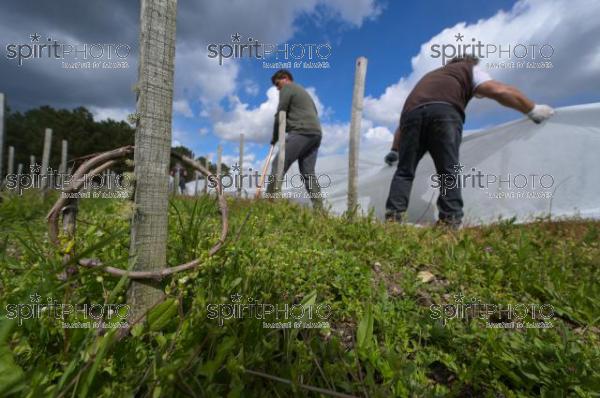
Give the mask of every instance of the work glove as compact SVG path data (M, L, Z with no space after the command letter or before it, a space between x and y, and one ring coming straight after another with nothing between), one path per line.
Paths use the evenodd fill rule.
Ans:
M551 117L555 113L553 108L547 105L539 105L535 104L533 108L527 115L534 123L538 124L546 120Z
M399 157L398 152L393 150L391 150L385 157L384 159L387 164L391 166L394 162L398 161Z

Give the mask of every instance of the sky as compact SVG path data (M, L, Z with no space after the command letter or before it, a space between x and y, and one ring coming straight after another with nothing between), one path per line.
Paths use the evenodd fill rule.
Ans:
M173 116L173 145L184 145L193 150L196 156L208 155L214 162L217 144L224 145L224 163L233 164L238 158L239 133L246 136L245 166L257 168L261 165L268 149L278 95L269 78L276 70L255 57L218 59L210 57L210 46L233 45L239 34L240 43L247 43L249 39L280 48L295 46L306 53L298 60L309 61L308 50L321 46L321 59L314 53L312 61L328 62L325 68L290 67L296 82L308 89L318 108L323 129L320 156L347 151L355 62L360 55L368 58L361 135L361 147L391 142L405 98L421 76L442 64L440 49L448 56L466 44L480 44L485 49L480 64L493 78L516 86L535 102L557 107L600 101L600 22L594 16L600 15L600 2L593 0L520 0L457 1L332 0L278 1L256 0L180 0L178 5ZM110 118L124 121L135 109L134 85L136 81L139 31L139 1L93 0L84 2L60 0L49 2L22 0L17 2L4 2L0 7L0 36L2 56L0 63L0 92L4 92L12 109L22 111L42 105L64 108L87 107L97 120ZM40 34L40 42L92 48L110 67L123 60L127 67L75 69L72 54L59 60L49 57L25 58L19 67L14 51L20 46L23 55L35 43L34 34ZM501 107L489 100L473 99L467 109L466 129L479 129L523 117L515 111ZM108 59L108 48L121 50L121 54Z

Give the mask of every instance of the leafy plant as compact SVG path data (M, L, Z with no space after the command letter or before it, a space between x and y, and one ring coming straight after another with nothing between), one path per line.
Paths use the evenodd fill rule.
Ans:
M201 257L203 266L162 281L167 300L152 310L146 321L135 326L128 337L117 339L118 328L100 333L94 328L64 328L62 322L79 322L83 316L74 311L61 320L48 314L0 321L0 396L245 396L311 396L308 387L363 396L597 396L600 389L599 359L600 271L599 222L573 219L554 223L544 219L524 226L507 221L485 227L467 228L455 234L441 230L379 223L373 216L346 218L318 214L289 202L230 200L230 234L225 246L214 258L205 254L218 238L219 216L212 198L195 199L173 198L169 211L168 264L173 265ZM3 195L0 206L0 315L6 318L8 305L31 305L33 293L67 304L126 304L127 279L104 275L100 270L81 268L65 282L56 277L63 271L62 253L48 242L44 217L53 197L44 201L33 192L21 197ZM99 199L82 200L73 250L76 257L95 257L110 265L127 268L130 209L126 201ZM431 305L454 304L458 293L490 303L552 305L551 328L498 329L487 327L487 320L451 318L444 323L432 316ZM305 312L292 321L310 321L306 311L319 305L328 305L327 328L269 328L265 324L284 320L285 304ZM240 305L261 304L278 305L279 319L274 311L264 317L232 311L236 294Z

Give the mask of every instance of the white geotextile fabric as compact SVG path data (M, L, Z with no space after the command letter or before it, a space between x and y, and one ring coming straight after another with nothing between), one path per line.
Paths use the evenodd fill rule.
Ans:
M537 125L527 119L523 119L476 132L464 132L460 155L463 175L481 173L485 188L472 187L472 179L467 179L468 185L462 189L464 204L464 224L482 224L513 217L519 222L525 222L541 216L563 217L574 216L600 218L600 103L557 108L556 114L542 125ZM390 143L383 144L360 150L358 184L358 198L361 209L366 212L372 210L379 218L383 218L391 180L396 167L385 165L383 158L389 150ZM436 220L437 214L436 200L439 191L435 188L431 177L435 172L431 158L426 154L419 164L413 184L408 213L408 222L427 224ZM325 202L336 213L343 213L347 207L347 195L348 155L319 156L316 167L317 174L327 174L331 179L331 185L322 189L327 196ZM304 189L287 189L283 191L293 196L303 196ZM299 172L295 163L288 172L288 178ZM310 201L305 198L291 198L304 204ZM194 181L188 184L188 192L194 192ZM504 183L485 183L494 179L503 179ZM321 181L327 182L327 177L322 177ZM247 189L249 194L255 190ZM511 180L510 187L506 181Z

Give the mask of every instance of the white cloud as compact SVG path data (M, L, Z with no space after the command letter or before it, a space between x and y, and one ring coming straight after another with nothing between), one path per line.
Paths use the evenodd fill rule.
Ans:
M364 135L364 137L367 141L376 143L377 142L389 142L393 140L393 135L391 131L386 127L380 126L368 128L367 132Z
M243 84L245 93L251 96L255 96L258 95L259 91L259 87L257 83L249 79L246 79Z
M319 149L319 153L325 155L336 153L348 145L350 123L325 123L321 125L323 134L321 144Z
M261 164L263 161L263 159L258 160L255 153L249 152L244 152L243 166L244 172L247 173L250 167L253 170L260 170ZM239 151L236 150L237 154L229 155L222 155L222 163L227 164L225 165L231 166L239 163Z
M205 52L196 45L192 46L181 45L176 56L175 85L176 97L181 101L182 99L193 100L199 100L205 104L210 104L215 103L224 97L233 94L236 89L236 79L239 72L239 66L235 63L228 63L220 65L207 57Z
M359 27L365 19L374 18L380 13L380 9L375 0L281 0L277 1L267 0L253 0L252 2L238 1L228 3L226 8L219 2L184 2L178 16L178 20L184 29L181 33L186 36L201 37L213 42L227 40L230 34L239 33L245 36L250 35L264 42L281 43L291 38L297 28L293 23L299 15L307 15L314 18L339 20L353 26ZM231 27L235 27L237 32L233 32Z
M239 139L239 134L244 133L247 141L260 141L268 143L271 137L274 119L278 101L278 92L274 86L267 90L267 100L255 108L250 108L248 104L241 102L237 96L232 96L229 101L232 105L232 109L217 116L214 126L214 133L225 140L235 140Z
M296 29L294 22L299 15L322 15L325 9L329 12L323 18L336 19L354 26L360 26L365 19L377 16L381 11L374 0L336 0L332 2L323 0L305 0L301 2L289 0L275 2L267 0L256 0L250 4L246 2L233 2L226 7L218 2L210 2L186 3L177 18L182 30L182 37L194 37L194 41L187 39L177 43L175 78L175 87L177 102L185 100L200 100L203 105L199 116L205 116L219 112L216 105L222 99L236 94L238 88L242 88L247 94L254 96L260 92L257 84L247 79L242 82L238 82L239 64L231 59L221 65L213 59L208 58L206 47L208 43L230 42L230 34L239 33L244 37L254 37L265 43L281 43L290 39L294 34ZM231 31L233 26L237 32Z
M175 128L172 131L172 147L175 147L183 145L182 142L186 142L187 134L185 131Z
M133 112L133 110L126 108L117 108L105 107L89 106L88 108L93 115L94 116L94 120L99 121L110 119L117 121L127 121L127 116Z
M312 87L307 87L306 90L313 100L319 116L321 120L329 118L333 112L332 108L325 107L316 93L316 88Z
M193 117L193 113L191 109L190 105L188 101L184 99L180 99L173 102L173 109L174 113L184 115L182 116L189 117Z
M414 84L412 81L418 79L414 78L409 81L403 78L399 82L388 87L380 97L376 98L368 96L364 98L364 115L369 118L377 122L388 126L392 126L398 123L401 110L405 100Z
M273 124L279 98L279 93L275 87L271 87L266 91L267 99L257 107L251 108L247 103L243 103L237 96L230 96L229 101L231 108L228 112L223 110L213 113L215 134L226 140L237 140L240 133L244 133L247 140L268 143L272 136ZM321 122L331 111L329 108L325 107L319 98L314 87L307 87L307 91L315 103ZM324 124L322 125L323 131L330 129L337 132L340 126Z
M383 94L378 97L365 97L365 116L376 123L394 128L398 121L405 99L418 80L427 72L441 65L441 60L432 58L431 44L457 44L455 34L462 33L466 42L474 38L485 44L501 45L505 48L519 44L534 45L538 48L547 43L555 50L550 60L554 67L549 69L502 69L488 70L493 78L516 86L535 101L551 103L579 92L590 92L591 88L600 86L600 57L596 55L600 49L597 40L600 35L600 26L595 19L588 16L600 14L600 2L560 0L553 1L529 0L521 0L508 12L500 11L488 19L482 19L473 24L459 23L442 31L421 46L419 54L412 58L412 72L407 76L401 77L398 82L387 87ZM474 115L480 117L491 112L498 112L501 108L490 101L481 101L473 100L469 108L469 117ZM488 61L498 61L498 57L488 57ZM485 58L480 64L485 67L486 63ZM541 60L538 54L535 60Z
M279 94L276 88L272 87L267 90L267 97L265 101L256 107L252 108L248 104L241 102L239 98L234 96L229 99L232 106L230 111L220 113L214 124L214 133L223 139L233 141L239 139L239 134L244 132L247 142L251 145L250 141L266 144L271 140L273 123L278 101ZM345 122L324 122L325 115L330 111L322 103L314 87L307 87L307 91L312 97L320 116L323 136L320 149L321 154L331 154L346 149L348 142L350 124ZM372 121L364 118L361 124L361 136L367 145L392 140L392 134L388 128L383 126L374 126Z
M386 88L382 95L365 97L361 134L364 145L391 142L393 129L397 126L404 101L418 80L427 72L441 65L441 60L432 58L431 44L456 44L455 34L460 33L468 40L475 38L481 42L507 46L522 43L540 45L547 42L556 50L551 59L554 68L542 70L508 69L489 71L494 78L516 86L537 102L553 102L600 85L600 59L597 39L600 35L600 24L586 16L600 14L600 3L560 0L549 2L538 0L521 0L508 12L500 11L491 17L469 24L462 22L443 30L421 45L420 51L411 60L412 72L405 76L399 76L397 81ZM195 87L205 105L199 113L212 119L214 133L223 139L235 141L243 132L249 141L267 144L271 136L273 119L278 100L278 92L272 86L267 92L267 98L256 108L242 102L236 94L236 88L245 90L247 94L254 95L254 87L246 81L237 85L239 70L237 64L230 62L215 69L216 62L205 64L206 57L199 63L210 68L203 77L195 77L186 88ZM320 152L327 154L343 151L347 147L349 123L343 121L327 122L328 117L332 112L320 100L314 88L308 87L308 91L314 100L322 120L323 136ZM368 0L350 3L336 0L325 6L349 23L359 26L365 18L371 18L380 11ZM283 42L293 35L293 20L297 12L313 12L320 2L312 0L293 10L285 10L278 5L271 11L281 17L282 27L261 27L265 38L276 37ZM505 110L489 101L473 100L469 108L469 118L480 117ZM224 97L228 98L229 106L225 109L215 104ZM250 31L240 28L241 34ZM485 67L485 59L480 63Z

